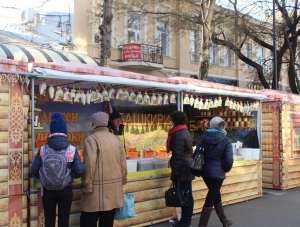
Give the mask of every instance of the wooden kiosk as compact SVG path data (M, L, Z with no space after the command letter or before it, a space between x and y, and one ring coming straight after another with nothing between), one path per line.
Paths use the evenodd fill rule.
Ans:
M268 100L264 100L262 104L262 150L263 148L262 157L262 161L263 187L266 188L284 190L300 186L300 148L299 144L300 140L300 96L294 94L270 90L264 90L261 92L268 97Z
M2 194L1 199L4 205L0 207L1 211L0 226L9 226L11 222L17 226L28 226L35 227L43 225L44 218L39 186L31 177L28 182L28 176L33 158L33 154L37 151L35 134L43 130L43 125L35 127L30 122L31 111L36 116L44 111L39 107L31 110L30 105L34 101L29 99L34 96L24 83L26 78L15 73L27 71L27 63L16 62L9 60L2 60L3 70L11 70L11 74L2 75L2 84L0 91L3 95L0 102L2 127L1 146L2 151L0 156L3 160L1 173ZM204 90L226 95L231 94L241 95L247 91L249 96L264 98L259 92L250 90L242 90L229 86L222 86L208 82L204 83L194 80L189 82L180 78L159 78L146 75L78 64L55 64L31 63L28 78L34 75L35 80L40 82L44 80L79 80L85 83L103 83L116 84L133 83L141 87L156 86L160 89L176 93L178 102L176 109L180 110L183 96L182 90L194 89L200 92ZM164 192L170 185L170 168L128 173L128 182L124 190L135 194L135 209L138 216L128 220L116 221L114 226L145 226L172 219L174 209L165 206L164 199ZM260 160L236 161L233 168L227 177L222 188L223 202L229 204L240 202L262 196L262 166ZM76 180L73 185L74 194L70 220L70 226L79 226L81 193L80 186L80 180ZM207 190L201 178L197 178L193 183L193 193L195 200L194 214L200 212ZM39 71L31 71L40 67ZM26 195L30 193L30 200ZM63 104L68 109L68 104Z

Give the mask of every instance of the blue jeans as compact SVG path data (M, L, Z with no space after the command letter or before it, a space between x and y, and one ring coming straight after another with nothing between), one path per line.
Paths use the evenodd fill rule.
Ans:
M73 195L72 186L68 186L61 190L48 190L44 188L43 187L43 192L42 201L44 210L45 220L45 227L54 227L55 225L56 213L56 206L58 206L58 226L61 227L69 227L69 219L72 202Z
M194 201L192 193L192 182L190 181L179 181L179 187L180 191L188 192L188 206L184 207L181 207L182 213L181 217L180 222L186 224L191 224L191 219L193 214L194 202ZM178 177L173 176L173 181L176 187L178 187Z

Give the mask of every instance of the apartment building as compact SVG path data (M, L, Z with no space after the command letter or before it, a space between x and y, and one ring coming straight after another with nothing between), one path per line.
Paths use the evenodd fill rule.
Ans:
M162 77L178 76L189 77L197 77L199 65L199 56L201 40L201 29L175 31L169 21L147 17L140 14L119 13L114 15L111 41L112 61L112 68L142 73ZM49 45L58 50L65 50L77 53L84 53L94 58L99 58L101 37L98 28L101 18L97 17L102 13L93 7L96 3L100 5L102 0L67 0L62 3L58 0L50 0L43 4L39 1L33 1L31 8L17 9L22 14L8 13L13 16L3 15L3 10L1 11L2 17L13 22L4 24L2 19L1 29L18 34L28 41L32 41L41 46ZM239 60L232 51L225 47L212 44L210 48L210 58L209 81L256 89L262 89L259 79L255 79L253 70L250 66ZM265 57L272 53L259 46L249 40L243 48L242 53L258 62L262 62ZM284 74L279 85L280 90L288 91L288 78ZM32 23L26 25L27 29L22 30L26 32L20 33L20 27L25 25L21 14L25 17L31 15ZM266 68L266 76L273 70Z

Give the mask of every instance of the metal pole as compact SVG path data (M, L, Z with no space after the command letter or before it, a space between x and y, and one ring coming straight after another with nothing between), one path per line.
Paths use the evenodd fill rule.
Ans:
M273 86L276 91L277 89L278 84L277 71L277 55L276 38L276 15L275 4L275 0L273 0L273 74L274 72L273 79Z
M35 97L34 92L35 94L34 90L35 82L34 84L35 79L33 76L31 79L31 140L32 158L32 162L34 161L34 157L35 151L34 153L35 147L35 139L34 122L35 118L34 113L34 95ZM36 180L34 176L33 179L33 184L32 188L35 188L36 186Z

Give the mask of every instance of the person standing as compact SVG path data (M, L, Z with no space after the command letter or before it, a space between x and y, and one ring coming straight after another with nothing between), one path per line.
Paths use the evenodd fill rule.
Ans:
M34 177L41 180L42 184L42 201L44 210L45 222L45 227L55 227L56 211L56 206L58 206L58 227L69 227L69 219L73 195L72 186L73 178L78 178L84 173L84 166L81 160L78 152L76 148L70 144L70 142L67 137L67 126L62 114L58 112L54 112L51 117L50 130L50 135L48 138L48 142L40 148L34 160L31 171ZM66 182L59 185L55 185L51 183L56 182L65 181ZM57 170L62 169L65 174L59 175ZM48 167L53 167L53 171L52 169ZM47 165L48 162L51 165ZM55 179L51 178L55 177Z
M98 112L91 115L89 125L91 133L85 140L83 153L84 157L85 172L82 178L81 210L80 225L82 227L96 227L99 219L99 227L113 227L114 221L115 208L120 208L124 206L123 191L123 186L127 181L127 170L126 157L123 145L120 139L109 132L107 127L108 121L108 115L103 112Z
M220 190L222 186L224 180L226 176L226 172L230 171L233 165L233 154L232 145L230 139L226 136L227 132L225 130L226 124L222 118L218 117L213 117L210 122L210 129L205 131L203 137L200 138L198 145L200 147L204 146L204 163L201 175L205 183L208 188L208 192L206 196L205 203L202 210L201 215L199 222L199 227L207 227L212 210L213 205L220 220L224 227L230 227L233 223L232 221L227 219L223 209Z
M191 220L193 213L194 201L192 193L192 181L194 177L190 172L190 164L192 160L192 155L193 151L192 144L192 138L190 133L187 128L187 117L184 112L176 111L171 114L171 116L173 127L168 133L167 144L167 150L173 152L170 160L171 174L171 179L175 187L179 187L181 191L188 194L188 206L184 207L181 207L182 213L180 221L172 227L189 227L191 224Z
M110 117L110 119L107 126L110 132L119 137L121 140L125 149L125 143L124 128L124 124L121 124L121 115L116 111L115 111L111 113L109 119Z

